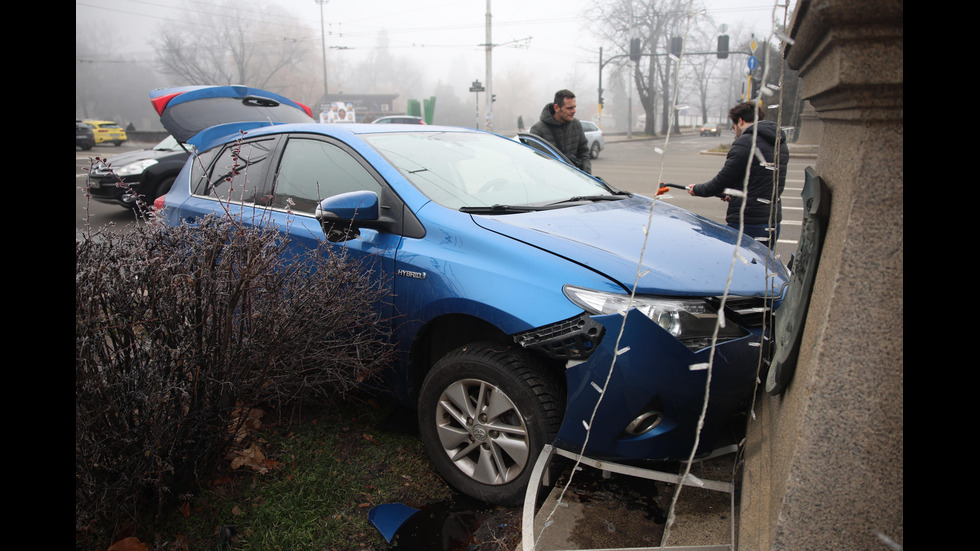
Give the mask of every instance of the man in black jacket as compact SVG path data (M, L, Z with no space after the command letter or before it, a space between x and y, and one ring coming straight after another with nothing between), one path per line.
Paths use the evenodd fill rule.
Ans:
M779 198L785 186L786 171L789 155L785 136L774 122L763 120L765 116L763 108L749 101L735 106L728 113L736 137L728 153L725 164L721 170L711 181L686 187L692 196L719 197L728 202L726 221L730 227L739 228L743 198L741 192L745 191L744 233L773 248L779 234L781 218L781 202ZM753 143L765 160L764 162L753 153ZM749 171L747 189L743 189L747 167ZM779 142L778 160L775 156L777 137ZM728 194L729 189L739 193Z
M544 107L539 120L531 127L530 132L542 138L551 143L564 154L580 169L591 174L591 158L589 154L588 142L581 124L574 116L576 111L576 100L573 92L562 89L555 94L554 102Z

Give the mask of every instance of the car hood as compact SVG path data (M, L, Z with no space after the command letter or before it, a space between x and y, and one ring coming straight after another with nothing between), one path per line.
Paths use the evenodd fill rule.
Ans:
M159 159L173 157L187 157L190 153L179 151L165 150L143 149L119 154L111 156L108 160L112 167L121 167L128 164L149 159Z
M710 296L723 294L727 288L731 295L762 296L767 289L766 268L767 248L750 238L744 238L740 250L742 259L733 261L737 234L731 229L663 202L656 202L651 216L651 200L641 195L619 201L603 202L560 209L508 215L473 216L476 223L484 228L576 262L610 278L629 291L637 280L637 293L684 296ZM779 261L774 286L778 289L788 277ZM644 228L649 225L651 229L644 250ZM730 287L727 278L731 271L732 279Z

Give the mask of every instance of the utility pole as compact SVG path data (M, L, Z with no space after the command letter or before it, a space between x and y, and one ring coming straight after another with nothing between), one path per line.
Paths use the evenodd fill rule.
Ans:
M486 111L486 127L488 131L493 131L493 105L494 97L492 91L492 53L493 45L491 35L491 30L492 26L491 21L491 0L486 0L486 91L485 95Z
M323 62L323 74L324 102L328 102L327 97L328 90L327 81L327 63L325 43L325 34L324 25L323 6L330 0L313 0L320 5L321 29L321 39Z

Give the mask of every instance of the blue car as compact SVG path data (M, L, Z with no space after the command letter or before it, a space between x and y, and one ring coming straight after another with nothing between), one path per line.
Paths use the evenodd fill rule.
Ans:
M651 198L618 190L545 152L508 138L471 129L426 125L316 124L307 108L277 94L239 86L163 89L150 94L163 123L176 139L197 147L170 190L155 203L166 225L189 223L212 213L238 215L248 223L272 225L289 234L291 244L302 248L326 241L387 283L391 301L381 306L391 321L399 358L389 374L392 395L417 410L421 436L440 475L461 492L488 502L517 503L522 499L535 459L545 444L584 453L591 458L627 463L688 458L697 440L697 455L709 454L735 418L744 413L767 352L766 328L788 278L783 266L769 257L767 248L718 224ZM709 401L700 437L696 438L711 362Z

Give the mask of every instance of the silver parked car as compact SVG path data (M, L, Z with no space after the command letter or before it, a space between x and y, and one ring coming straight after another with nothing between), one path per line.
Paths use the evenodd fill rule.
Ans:
M604 133L594 122L582 120L581 123L587 139L591 159L598 158L600 151L604 149Z

